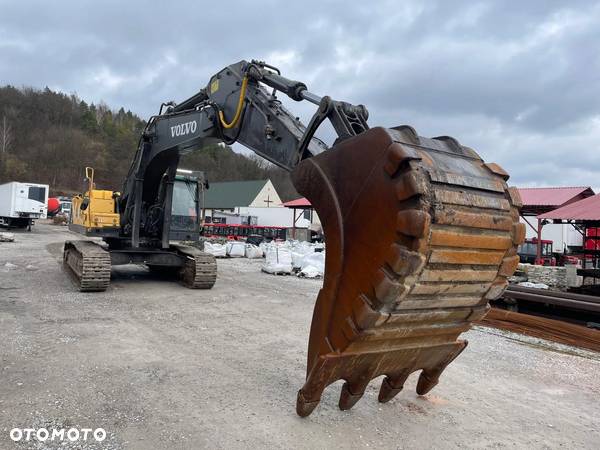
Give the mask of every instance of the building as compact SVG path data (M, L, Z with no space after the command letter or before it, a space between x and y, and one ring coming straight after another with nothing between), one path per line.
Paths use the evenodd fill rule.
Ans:
M578 275L584 276L584 285L595 285L596 289L600 286L600 193L566 205L562 207L540 215L538 219L544 222L551 221L554 226L561 224L566 227L570 227L577 231L583 240L583 245L579 253L581 257L583 268L578 270ZM544 228L551 225L545 225Z
M282 201L273 184L270 180L253 180L249 181L215 182L210 184L209 189L204 192L203 210L206 222L234 224L247 224L263 226L293 227L293 212L283 206Z
M518 188L523 205L521 212L521 221L526 224L526 235L527 239L536 238L553 241L553 250L559 253L570 247L577 248L583 246L583 239L581 233L568 223L552 223L548 220L543 221L541 215L580 201L595 195L590 187L581 186L579 187L554 187L532 188Z
M309 200L305 198L299 198L282 204L293 211L293 222L290 235L292 239L307 240L311 240L312 233L321 234L324 232L319 218L317 214Z

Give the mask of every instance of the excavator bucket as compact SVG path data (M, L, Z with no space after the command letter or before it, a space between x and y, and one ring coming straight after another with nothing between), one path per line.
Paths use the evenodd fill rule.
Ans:
M345 379L339 401L340 410L349 409L358 401L372 378L384 375L379 394L379 402L387 402L400 392L406 379L412 372L421 371L416 390L421 395L430 391L437 383L442 372L466 347L468 341L457 339L473 322L482 318L489 308L488 301L500 296L519 262L515 247L524 240L525 228L519 221L520 198L517 190L506 186L507 174L497 164L485 164L475 152L449 137L425 138L418 136L410 126L391 129L374 128L340 143L324 153L301 162L291 175L296 189L310 200L322 221L327 247L324 283L316 301L310 333L306 382L297 395L297 414L308 416L319 403L323 390L338 379Z

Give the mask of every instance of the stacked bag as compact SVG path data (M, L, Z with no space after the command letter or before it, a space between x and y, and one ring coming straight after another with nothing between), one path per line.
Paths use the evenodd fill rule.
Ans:
M325 253L321 250L325 249L322 244L312 244L307 242L291 241L287 241L283 243L277 243L273 242L260 244L266 256L265 266L263 266L263 271L268 273L289 274L293 272L297 272L299 276L311 278L323 276L324 270Z
M297 273L299 277L315 278L323 276L325 268L325 258L324 245L297 241L273 242L263 242L258 246L239 241L229 241L225 244L213 243L204 241L204 251L216 257L226 258L224 257L257 259L265 257L265 263L262 267L262 271L271 274L286 274Z
M265 264L262 268L263 272L274 274L289 274L293 271L292 258L292 252L287 248L275 244L267 247L265 254Z

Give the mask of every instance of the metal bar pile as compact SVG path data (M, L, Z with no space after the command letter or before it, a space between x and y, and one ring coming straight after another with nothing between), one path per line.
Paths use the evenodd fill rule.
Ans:
M503 294L504 298L534 302L545 304L550 304L570 309L595 313L600 313L600 297L571 293L546 290L510 285Z
M491 308L490 312L477 324L485 326L507 330L552 341L600 352L600 331L582 326L562 321L526 314L503 310L498 308Z

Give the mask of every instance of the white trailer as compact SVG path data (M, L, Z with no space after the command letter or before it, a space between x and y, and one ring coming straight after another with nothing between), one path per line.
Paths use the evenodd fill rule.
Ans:
M43 219L47 218L47 206L49 187L48 185L32 183L11 182L0 185L0 225L7 227L29 227L33 224L35 219Z

